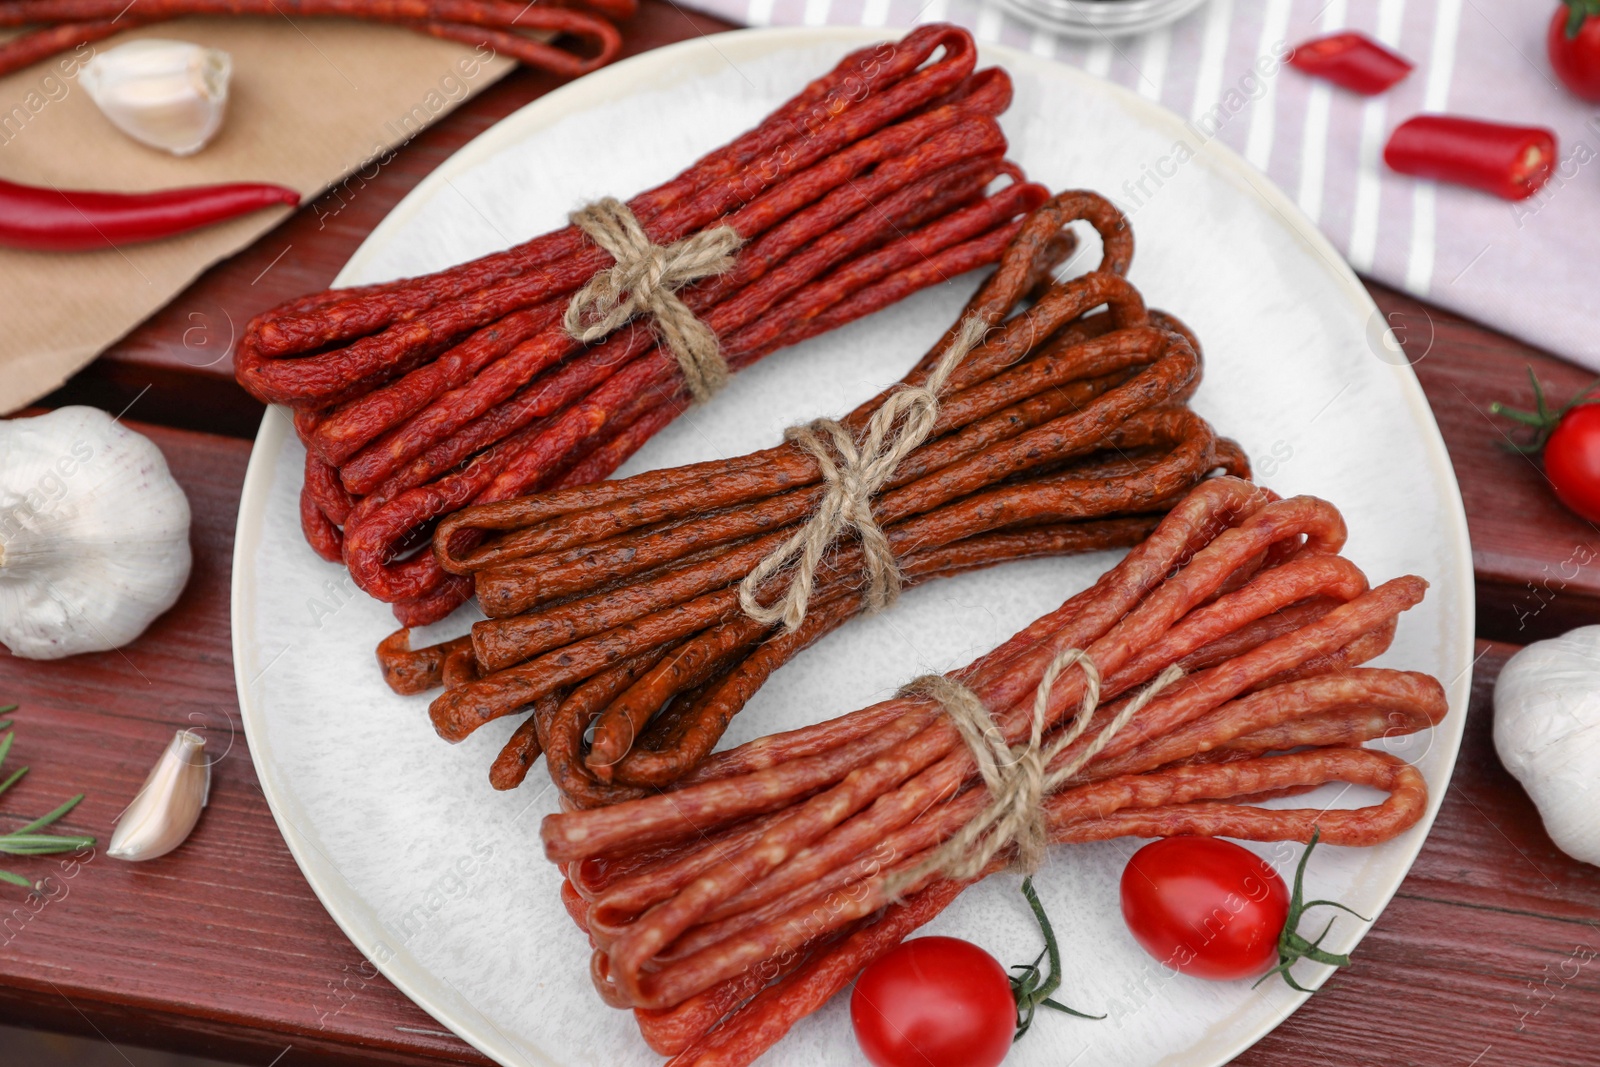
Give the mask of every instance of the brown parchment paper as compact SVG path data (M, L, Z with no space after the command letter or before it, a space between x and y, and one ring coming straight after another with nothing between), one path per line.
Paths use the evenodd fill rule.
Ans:
M70 52L0 79L0 178L64 188L139 190L228 181L269 181L293 187L308 199L356 169L368 172L390 150L513 68L513 62L485 50L433 39L401 28L341 20L208 17L177 20L143 28ZM45 253L0 249L0 414L9 413L48 393L177 294L207 267L246 246L292 212L282 206L160 242L84 253ZM216 139L195 156L180 159L139 144L112 127L77 82L77 72L90 56L137 37L171 38L223 49L234 58L228 116Z

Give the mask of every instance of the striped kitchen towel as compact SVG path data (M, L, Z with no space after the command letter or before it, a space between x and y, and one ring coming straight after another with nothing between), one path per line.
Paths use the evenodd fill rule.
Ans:
M1212 0L1175 24L1140 36L1079 42L1033 28L990 4L964 0L684 0L730 21L756 25L856 24L899 29L921 22L950 21L969 27L982 42L999 42L1069 63L1155 99L1236 150L1296 199L1356 270L1600 371L1600 164L1600 110L1567 94L1550 70L1543 39L1554 4L1504 0ZM1408 178L1387 170L1380 155L1391 129L1423 110L1450 112L1556 130L1560 146L1560 164L1546 189L1527 201L1512 204L1472 190ZM1276 61L1295 43L1344 28L1362 30L1412 59L1418 69L1388 93L1367 99L1312 79ZM1102 190L1132 209L1141 195L1135 174L1122 189Z

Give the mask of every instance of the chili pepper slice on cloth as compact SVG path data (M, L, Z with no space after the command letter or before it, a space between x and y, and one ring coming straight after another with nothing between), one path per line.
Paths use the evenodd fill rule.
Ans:
M1399 173L1470 186L1510 200L1527 199L1546 183L1558 157L1556 135L1546 128L1514 126L1452 115L1426 114L1410 118L1393 131L1383 153L1386 164Z
M164 238L280 204L299 205L300 193L283 186L261 183L237 183L186 187L142 193L96 192L33 186L0 180L0 246L33 250L62 251L94 250Z
M1324 79L1351 91L1364 95L1374 95L1384 92L1405 78L1415 66L1412 62L1369 37L1357 32L1341 32L1296 45L1288 58L1289 63L1306 74Z

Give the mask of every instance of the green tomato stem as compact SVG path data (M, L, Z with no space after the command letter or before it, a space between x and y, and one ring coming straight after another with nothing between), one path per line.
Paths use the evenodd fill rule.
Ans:
M1332 953L1321 948L1322 942L1331 930L1333 918L1315 940L1309 941L1297 931L1305 911L1313 907L1328 906L1343 910L1365 922L1372 921L1339 902L1319 899L1308 902L1303 901L1304 875L1310 856L1320 839L1320 830L1314 826L1312 836L1297 865L1288 912L1279 941L1279 962L1251 987L1257 987L1275 974L1280 975L1293 990L1306 993L1314 992L1298 984L1292 973L1293 966L1303 958L1335 967L1347 966L1350 962L1349 955Z
M1046 945L1031 964L1013 966L1012 970L1021 972L1011 978L1012 989L1017 1005L1017 1028L1012 1041L1019 1039L1027 1033L1040 1006L1084 1019L1105 1019L1104 1015L1090 1015L1076 1010L1052 999L1051 995L1061 986L1061 953L1053 927L1033 885L1030 876L1022 882L1022 891L1038 923ZM1049 974L1045 975L1039 967L1048 955Z
M1569 39L1577 39L1587 19L1592 16L1600 16L1600 0L1564 0L1568 7L1568 15L1565 26L1565 36Z
M1527 442L1506 441L1508 449L1521 454L1530 455L1540 453L1563 418L1577 406L1600 402L1600 379L1573 395L1561 408L1551 410L1544 389L1531 365L1527 368L1535 399L1535 410L1530 412L1497 401L1490 404L1490 411L1532 429L1535 433ZM1599 11L1600 0L1593 0Z

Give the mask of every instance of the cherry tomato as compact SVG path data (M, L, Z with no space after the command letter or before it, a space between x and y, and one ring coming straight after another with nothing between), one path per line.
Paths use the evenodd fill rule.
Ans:
M851 1020L860 1048L875 1067L996 1067L1009 1051L1018 1020L1009 975L991 955L972 943L950 937L930 936L909 940L869 965L857 979L851 999Z
M1232 842L1202 837L1174 837L1147 844L1131 858L1121 878L1121 906L1127 926L1141 946L1163 964L1193 976L1217 980L1253 978L1262 975L1277 963L1279 938L1288 916L1290 896L1283 879L1259 856Z
M1547 35L1547 49L1553 69L1559 78L1574 95L1591 102L1600 102L1600 4L1592 0L1570 0L1558 7L1551 21Z
M1591 521L1600 521L1600 404L1584 403L1573 407L1563 415L1544 447L1544 469L1559 499L1574 512Z

